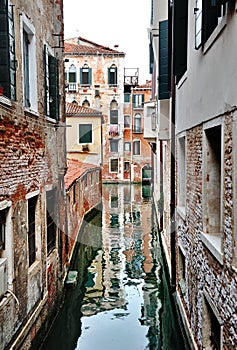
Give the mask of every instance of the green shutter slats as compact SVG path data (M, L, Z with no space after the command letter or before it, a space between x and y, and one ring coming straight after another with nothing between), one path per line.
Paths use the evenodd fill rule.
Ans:
M0 0L0 48L1 52L0 59L0 87L4 95L9 98L15 100L16 98L16 72L15 49L14 28L13 7L8 5L8 0Z
M91 85L92 83L92 68L89 68L88 75L88 84Z
M49 64L49 101L50 117L54 119L59 120L59 97L58 78L58 62L56 58L52 56L48 56Z
M169 81L169 52L168 31L168 20L163 21L159 22L159 84L158 97L160 100L169 98L169 92L170 88Z

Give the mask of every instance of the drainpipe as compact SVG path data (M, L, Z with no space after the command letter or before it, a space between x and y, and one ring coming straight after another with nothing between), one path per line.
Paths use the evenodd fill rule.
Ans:
M171 99L172 97L171 106L171 160L170 177L171 181L170 186L170 234L171 256L171 291L174 292L176 291L176 233L175 210L175 178L176 180L175 171L175 121L175 77L173 71L173 63L174 59L173 46L173 28L174 18L173 3L174 2L170 1L169 8L169 21L170 27L169 34L171 39L169 43L171 52Z

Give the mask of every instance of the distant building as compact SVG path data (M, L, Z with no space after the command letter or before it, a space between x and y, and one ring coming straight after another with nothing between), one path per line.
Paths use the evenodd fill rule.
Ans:
M65 132L63 116L64 104L63 21L63 2L12 0L0 1L1 44L0 51L0 156L0 322L0 349L28 349L34 343L36 331L54 311L58 297L61 292L65 274L64 265L66 261L65 246L65 228L64 175L66 171L65 144Z
M66 134L67 152L67 157L71 159L75 159L100 166L102 163L103 152L102 145L102 126L103 118L102 113L91 108L87 107L80 106L75 103L66 103L66 110L65 112L67 128Z
M147 180L150 179L151 167L151 158L149 146L143 137L144 128L143 119L143 109L144 101L149 101L151 92L151 85L146 85L139 87L138 74L138 70L133 70L127 75L124 69L124 53L95 43L83 38L79 37L65 40L66 78L66 100L71 103L76 104L82 107L89 107L101 112L104 117L102 128L103 148L102 146L103 158L102 162L103 166L102 178L104 182L142 182L143 174ZM67 136L72 130L67 129ZM140 95L133 98L132 95ZM130 89L134 87L134 92Z

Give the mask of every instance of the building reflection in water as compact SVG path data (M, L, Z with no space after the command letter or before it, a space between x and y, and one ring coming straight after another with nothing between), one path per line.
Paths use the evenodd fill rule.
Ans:
M84 227L81 234L82 243L80 243L73 268L79 271L79 283L75 289L69 291L65 303L66 307L62 308L61 314L47 343L42 349L47 350L54 348L58 350L112 350L135 350L139 349L160 350L185 350L183 343L178 333L177 326L173 313L163 267L161 266L162 260L158 238L153 232L152 221L152 202L150 196L150 188L145 188L139 185L103 185L102 211L98 217L84 223Z

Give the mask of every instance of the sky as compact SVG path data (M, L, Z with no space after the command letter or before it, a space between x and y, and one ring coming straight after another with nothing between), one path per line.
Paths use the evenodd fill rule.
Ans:
M86 0L82 1L78 0L64 0L64 15L65 39L73 37L80 36L101 45L114 49L114 45L120 45L116 50L125 52L125 68L139 68L139 84L144 83L151 78L149 71L149 44L147 28L150 26L150 16L151 0Z

